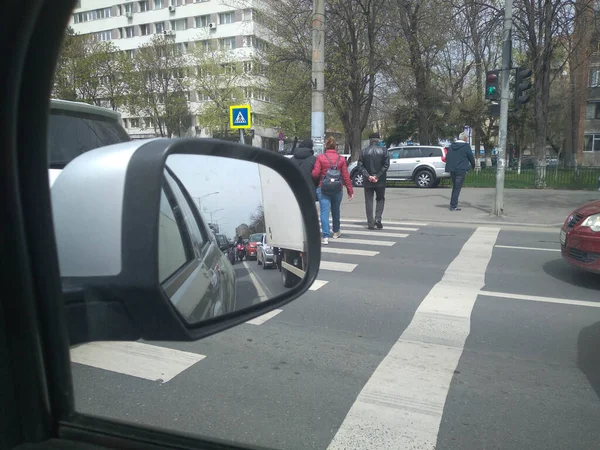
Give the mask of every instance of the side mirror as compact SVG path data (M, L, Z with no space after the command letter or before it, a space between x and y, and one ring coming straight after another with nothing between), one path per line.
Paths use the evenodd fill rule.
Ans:
M316 278L320 261L320 239L317 213L308 187L294 165L276 153L239 144L209 139L157 139L145 141L131 141L86 152L69 163L55 181L51 190L58 254L71 344L101 340L195 340L221 331L283 306L305 292ZM223 234L231 236L243 233L267 233L270 242L284 251L282 286L265 290L255 265L237 264L224 255L208 224L216 223ZM255 290L238 289L237 279L256 280Z

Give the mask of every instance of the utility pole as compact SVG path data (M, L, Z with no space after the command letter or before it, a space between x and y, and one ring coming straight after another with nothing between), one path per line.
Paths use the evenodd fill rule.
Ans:
M505 165L505 154L507 145L508 131L508 108L510 99L509 82L512 54L512 41L511 37L512 27L512 0L505 0L505 11L503 31L503 46L502 59L501 82L500 120L499 127L499 139L497 159L496 188L495 203L494 202L493 214L497 216L501 216L503 212L504 200Z
M313 20L312 31L313 49L312 72L311 80L312 90L311 137L313 141L313 149L316 154L323 153L325 130L324 77L325 55L324 51L325 37L325 0L313 0Z

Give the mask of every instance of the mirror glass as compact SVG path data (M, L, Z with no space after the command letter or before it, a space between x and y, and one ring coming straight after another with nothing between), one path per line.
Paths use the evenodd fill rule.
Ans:
M167 160L160 206L159 231L159 277L163 289L184 319L191 324L242 309L277 296L298 283L304 275L306 257L305 232L300 208L287 182L276 171L257 163L214 156L184 155L170 155Z

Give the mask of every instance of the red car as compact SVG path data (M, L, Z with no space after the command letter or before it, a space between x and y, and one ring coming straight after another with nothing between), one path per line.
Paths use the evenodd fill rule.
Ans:
M249 236L249 241L246 247L246 259L257 259L257 244L262 241L263 233L256 233Z
M568 216L560 232L561 252L564 259L571 264L583 269L591 272L600 273L600 200L583 205Z

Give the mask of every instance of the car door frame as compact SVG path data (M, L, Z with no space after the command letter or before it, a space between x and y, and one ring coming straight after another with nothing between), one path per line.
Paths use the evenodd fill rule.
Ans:
M0 405L5 413L0 418L0 447L16 447L26 443L28 449L57 448L82 449L86 448L193 449L246 449L254 447L218 440L179 434L150 427L83 415L75 410L68 336L51 209L46 149L47 119L52 78L65 30L75 4L74 0L5 0L3 4L3 24L0 28L0 46L5 59L5 70L0 71L0 139L3 144L0 151L0 197L5 213L3 220L2 249L3 288L12 294L0 298L0 357L4 363L0 369Z

